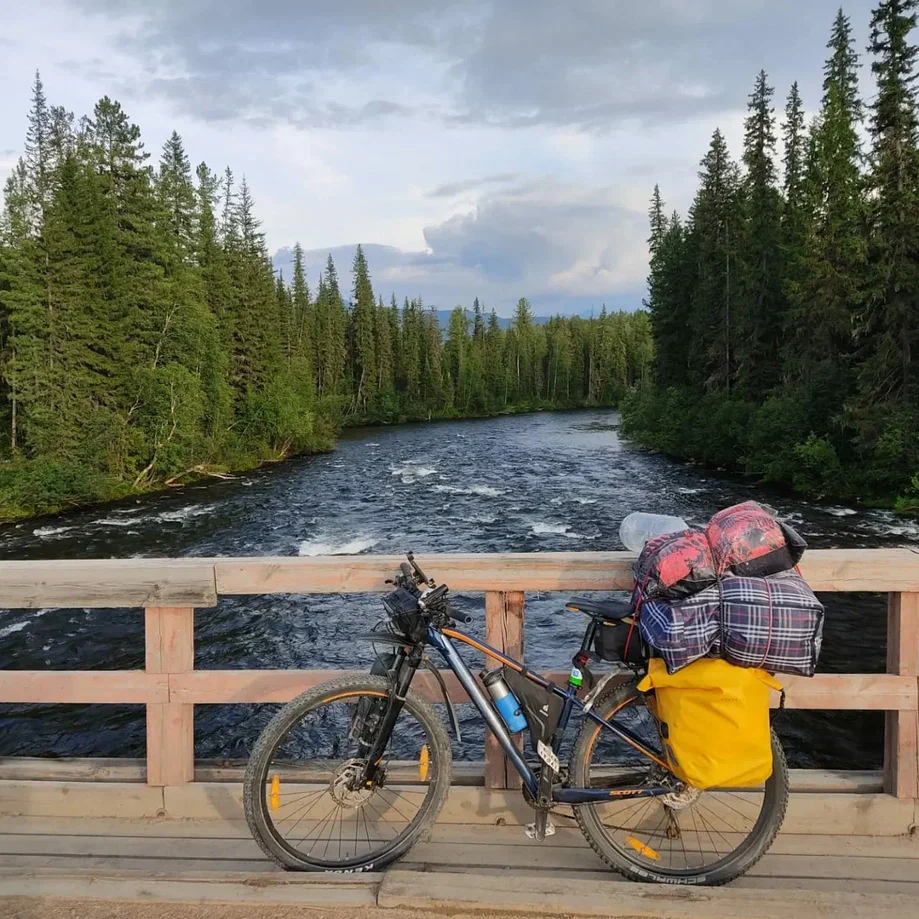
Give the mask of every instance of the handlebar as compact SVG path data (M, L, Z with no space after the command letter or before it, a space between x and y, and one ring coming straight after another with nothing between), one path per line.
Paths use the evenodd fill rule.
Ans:
M435 586L435 582L427 577L415 560L413 553L409 552L407 556L407 561L400 563L400 573L409 588L414 583L419 589L424 584L428 589L421 589L418 600L419 606L423 609L430 610L442 602L450 590L447 585ZM473 618L465 614L459 614L449 611L447 622L451 619L459 623L467 624L472 622Z
M429 607L437 603L445 597L448 592L448 587L445 585L440 585L429 592L423 595L423 602L425 607Z

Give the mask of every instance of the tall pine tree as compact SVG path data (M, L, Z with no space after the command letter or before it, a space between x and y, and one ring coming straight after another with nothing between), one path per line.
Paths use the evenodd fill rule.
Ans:
M773 89L768 83L766 73L762 70L757 77L749 102L749 113L746 120L743 159L746 169L744 203L745 208L740 257L742 267L737 300L737 378L739 394L759 402L778 384L781 377L780 349L784 325L785 301L783 288L782 233L782 201L776 185L775 150L776 141L774 111L771 104Z

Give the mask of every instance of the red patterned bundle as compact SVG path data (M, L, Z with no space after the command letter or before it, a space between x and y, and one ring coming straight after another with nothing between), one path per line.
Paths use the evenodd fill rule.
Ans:
M750 501L724 510L715 515L704 529L696 528L655 538L648 542L635 565L636 582L642 595L647 598L681 599L712 586L724 574L754 577L763 577L792 569L800 559L806 544L794 530L778 521L758 503Z

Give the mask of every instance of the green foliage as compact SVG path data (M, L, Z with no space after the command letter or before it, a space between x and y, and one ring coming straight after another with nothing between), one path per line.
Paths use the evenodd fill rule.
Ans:
M153 168L137 128L116 101L104 97L75 129L73 115L49 105L36 77L25 154L6 183L0 243L0 514L12 515L53 509L178 482L210 470L249 466L297 452L328 448L342 424L474 415L542 407L615 404L631 385L647 377L654 352L648 315L601 312L597 319L557 318L537 326L529 302L521 298L508 331L475 300L471 322L463 306L454 310L445 339L435 311L414 300L388 306L376 300L364 251L358 247L352 267L351 299L346 304L331 255L311 294L300 244L295 245L291 283L274 273L246 178L237 185L229 168L220 179L202 162L193 173L181 137L173 131Z
M737 390L747 398L756 398L758 394L771 390L779 382L781 370L779 359L786 308L783 279L784 269L782 258L782 198L776 185L775 148L776 141L774 111L771 105L773 89L767 82L766 73L761 70L749 101L749 113L745 123L744 162L746 169L737 302L737 341L736 354Z
M25 460L20 459L0 465L0 514L7 518L16 518L38 507L50 511L70 508L116 496L117 485L115 481L89 466L74 462L51 459Z
M845 485L845 475L835 449L827 438L811 434L805 441L795 447L795 454L799 463L791 482L794 488L802 492L819 495L845 495L849 493Z
M745 472L813 494L892 500L900 494L900 508L916 508L919 459L919 120L916 91L918 48L912 41L919 0L881 0L872 15L870 54L878 91L869 109L870 154L865 158L861 140L865 108L859 96L858 60L849 19L841 10L832 24L819 114L805 132L804 105L796 83L789 92L782 134L784 178L780 191L776 174L776 135L770 87L763 71L756 78L745 127L742 173L732 164L723 135L717 130L701 165L698 190L685 222L676 214L666 220L658 186L651 197L649 307L655 350L655 385L644 385L624 402L623 429L651 449Z

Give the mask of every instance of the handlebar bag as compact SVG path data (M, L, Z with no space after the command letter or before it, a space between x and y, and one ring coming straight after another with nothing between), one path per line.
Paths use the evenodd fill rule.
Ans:
M648 694L646 702L658 721L666 758L675 775L697 789L757 787L768 779L773 770L770 718L770 689L781 690L781 685L764 670L736 667L721 659L702 659L673 674L668 673L663 660L650 659L647 674L638 685L639 690Z

